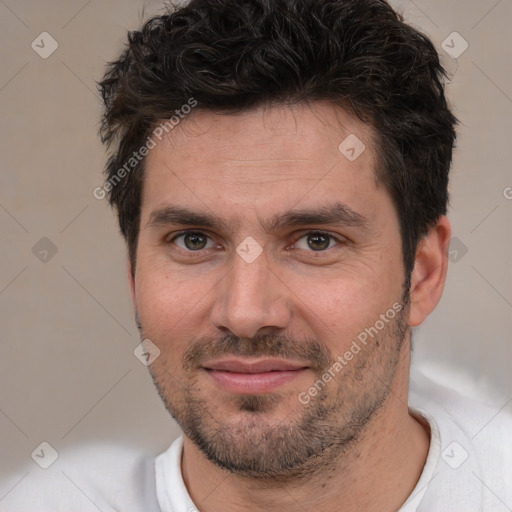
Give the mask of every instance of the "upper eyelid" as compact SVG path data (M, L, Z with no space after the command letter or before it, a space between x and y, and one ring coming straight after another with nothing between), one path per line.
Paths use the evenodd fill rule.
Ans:
M167 241L171 241L180 236L183 236L187 234L191 234L191 233L204 235L210 238L214 238L208 234L205 230L195 229L187 229L178 232L174 232L165 236L164 239Z
M300 231L298 238L301 238L306 235L311 234L321 234L329 236L332 238L339 240L344 238L342 235L338 234L334 234L328 231L320 229L312 229L314 230L309 229L309 230Z

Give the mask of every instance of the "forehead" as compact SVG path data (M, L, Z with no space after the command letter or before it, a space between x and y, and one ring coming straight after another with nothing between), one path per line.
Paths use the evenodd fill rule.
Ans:
M250 154L260 160L308 157L318 160L320 152L327 153L323 156L340 157L339 144L351 135L356 137L370 149L367 158L373 153L374 139L373 129L342 108L326 102L314 102L309 104L291 105L277 105L262 107L236 114L217 114L204 110L196 110L182 120L178 125L164 133L156 151L152 151L148 157L148 161L165 151L195 152L209 148L219 149L228 147L232 157L239 157L244 160L249 159L245 149L259 147L264 153L260 155Z
M367 195L377 191L375 176L376 156L373 129L339 107L319 102L311 105L277 106L257 109L239 114L216 114L206 111L197 110L166 134L147 155L142 205L143 215L149 215L148 208L167 203L193 204L204 210L220 211L227 206L259 208L261 213L279 204L289 207L300 201L306 207L335 198L349 204L371 206Z

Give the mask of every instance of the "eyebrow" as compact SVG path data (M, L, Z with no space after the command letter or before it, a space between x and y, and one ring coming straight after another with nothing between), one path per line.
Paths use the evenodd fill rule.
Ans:
M222 227L226 232L231 232L232 228L218 216L212 213L203 213L194 211L187 208L174 206L167 206L163 208L155 210L151 213L145 228L151 228L177 224L188 225L194 225L207 228L215 228Z
M273 215L269 220L259 219L261 225L267 233L273 232L286 227L293 227L310 224L323 225L342 225L348 227L368 228L369 220L361 214L356 212L346 204L338 202L331 205L327 205L317 209L293 210ZM233 233L233 227L218 216L212 213L197 212L184 207L172 206L171 205L152 211L145 228L151 228L169 225L192 225L207 228L220 228L227 232Z
M265 231L270 232L278 230L284 227L293 227L310 224L325 225L342 225L348 227L356 227L367 228L369 224L368 219L361 214L356 212L346 204L339 202L324 206L318 209L292 210L287 212L274 215L269 221L261 221Z

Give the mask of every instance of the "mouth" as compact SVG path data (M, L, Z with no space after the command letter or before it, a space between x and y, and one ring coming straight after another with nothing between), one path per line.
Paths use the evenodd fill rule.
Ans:
M279 359L261 359L257 360L243 359L226 359L210 362L203 365L203 369L222 390L238 394L248 394L269 393L304 374L308 370L308 366L300 363Z

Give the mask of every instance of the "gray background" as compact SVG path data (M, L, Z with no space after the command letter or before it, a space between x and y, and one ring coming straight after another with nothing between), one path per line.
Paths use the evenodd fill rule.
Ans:
M142 13L156 13L163 5L158 1L112 0L108 2L72 0L21 1L0 0L0 111L2 119L0 193L1 264L0 269L0 310L2 325L2 356L0 360L0 475L10 475L6 483L0 484L0 500L27 471L40 471L29 455L44 440L60 452L67 447L102 441L136 446L158 453L179 433L156 393L146 369L132 354L139 341L133 318L125 272L125 248L106 201L93 198L92 190L101 184L105 155L97 137L100 106L93 81L101 78L105 62L118 57L128 29L138 28ZM511 345L512 317L512 245L511 240L512 198L512 174L510 170L510 141L512 112L511 53L512 0L415 0L393 1L409 21L431 36L453 78L447 94L461 122L451 185L451 218L454 235L452 259L446 290L439 308L414 334L414 364L435 377L500 408L512 406ZM45 60L30 45L45 30L58 42L58 49ZM470 46L455 60L443 51L443 41L460 52L462 42L450 35L456 30Z

